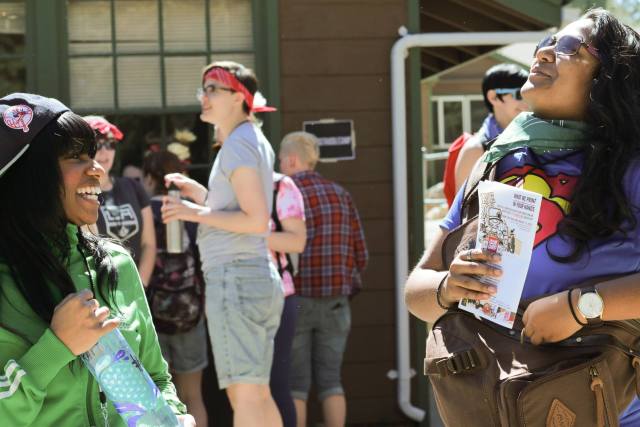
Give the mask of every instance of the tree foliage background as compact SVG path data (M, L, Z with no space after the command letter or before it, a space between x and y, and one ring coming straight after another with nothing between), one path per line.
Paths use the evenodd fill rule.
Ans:
M585 11L591 7L597 6L606 8L610 11L625 23L637 30L640 30L640 0L574 0L568 4L571 7L577 7Z

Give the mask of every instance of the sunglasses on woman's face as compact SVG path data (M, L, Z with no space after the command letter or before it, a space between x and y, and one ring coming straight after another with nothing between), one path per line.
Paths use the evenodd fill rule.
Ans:
M580 36L568 35L564 35L558 38L554 35L545 37L542 41L540 41L535 49L533 56L535 57L540 49L546 47L553 46L555 53L569 56L576 55L583 44L588 52L592 54L595 58L600 59L598 49L591 45L586 43Z
M511 94L514 99L518 101L522 100L521 91L520 93L520 88L498 88L494 89L496 94L498 95L502 95Z
M116 143L112 141L101 141L96 143L96 152L104 148L104 149L111 150L115 150L116 148Z

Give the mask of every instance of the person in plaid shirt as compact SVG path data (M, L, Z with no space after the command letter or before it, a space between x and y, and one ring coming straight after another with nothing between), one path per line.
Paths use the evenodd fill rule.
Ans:
M358 292L361 286L360 274L366 266L368 255L360 219L350 194L339 185L323 177L314 170L319 157L318 138L306 132L295 132L285 136L280 147L279 159L281 172L291 177L303 195L307 230L307 242L304 252L300 255L298 273L294 278L296 292L298 296L298 317L292 352L292 370L291 387L296 407L298 427L306 426L306 403L313 373L319 398L322 403L325 427L344 426L346 417L346 402L341 382L340 370L351 323L349 297Z

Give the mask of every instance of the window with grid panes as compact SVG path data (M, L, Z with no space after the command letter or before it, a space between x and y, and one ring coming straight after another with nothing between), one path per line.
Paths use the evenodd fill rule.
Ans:
M432 115L433 135L434 146L442 148L447 147L463 132L473 133L478 130L487 114L482 95L441 95L432 97L430 106Z
M25 1L0 1L0 96L13 92L19 91L24 92L26 89L26 80L27 82L25 55L26 48L25 37L26 30L25 15Z
M122 128L126 138L119 148L119 166L141 163L144 154L150 143L165 146L172 141L174 132L185 128L196 134L197 140L190 145L192 165L205 167L210 163L210 128L199 120L199 104L195 96L196 89L201 85L200 74L203 67L210 62L220 60L233 60L253 69L255 64L252 10L252 0L67 0L70 107L81 113L102 113Z

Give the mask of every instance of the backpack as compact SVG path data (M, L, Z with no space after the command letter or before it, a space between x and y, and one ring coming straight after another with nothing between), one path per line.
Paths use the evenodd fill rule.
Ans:
M274 223L276 232L282 231L283 227L277 214L277 196L279 192L281 182L282 181L278 180L274 182L273 199L271 217ZM291 256L287 253L284 254L287 261L287 265L283 267L281 260L281 253L274 251L277 269L279 274L282 279L285 271L288 271L292 278L294 275L294 268Z
M618 426L618 417L635 397L640 395L640 324L639 320L607 321L600 326L583 328L570 337L558 342L536 345L524 338L522 316L528 304L545 295L521 302L512 331L479 318L454 306L437 319L429 331L424 362L424 373L429 377L440 415L445 425L458 426L473 420L473 426L484 427L508 426L513 427L593 427ZM465 185L462 213L462 224L447 235L442 246L443 262L447 269L458 252L474 248L478 225L478 183L484 179L495 180L495 164L478 162ZM575 286L582 288L612 277L599 277Z
M456 195L455 170L456 164L462 149L467 142L473 138L480 142L485 152L490 148L497 138L487 139L484 135L477 133L473 135L465 132L452 143L448 149L449 154L446 161L443 179L444 186L443 191L449 207L450 208Z
M162 223L160 212L161 202L157 200L152 200L152 209L154 213L154 222L157 244L157 252L154 269L147 290L147 296L154 324L158 332L171 335L186 332L194 328L200 320L204 311L204 281L200 266L199 256L195 240L197 224L185 222L185 233L188 237L189 244L183 253L171 254L166 252L166 226Z
M461 150L465 144L473 135L465 132L457 138L450 146L448 150L449 155L446 161L443 179L444 188L443 192L450 208L456 195L455 184L455 166Z

